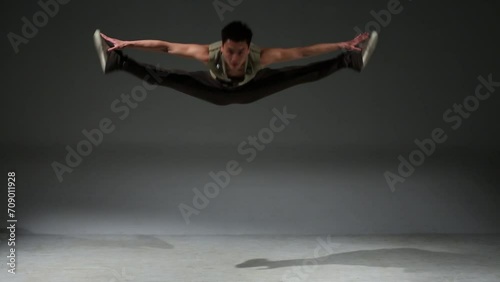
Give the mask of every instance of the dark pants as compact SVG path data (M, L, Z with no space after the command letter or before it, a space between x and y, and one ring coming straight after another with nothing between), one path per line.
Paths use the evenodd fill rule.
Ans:
M275 93L299 84L316 81L325 77L341 69L349 66L351 52L341 53L341 54L334 58L299 66L290 66L276 69L268 68L261 69L252 80L241 86L231 87L225 86L219 81L213 78L208 71L186 71L174 69L169 70L156 67L152 65L141 63L127 57L121 69L151 84L165 86L217 105L242 104L251 103Z

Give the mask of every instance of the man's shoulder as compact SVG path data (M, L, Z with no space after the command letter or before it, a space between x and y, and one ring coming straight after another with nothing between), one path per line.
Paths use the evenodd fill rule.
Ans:
M261 53L261 48L257 45L253 43L251 43L250 46L250 56L256 57L260 57Z
M213 42L208 45L209 47L209 51L213 51L217 49L221 49L220 48L222 45L222 41L220 40L218 41Z

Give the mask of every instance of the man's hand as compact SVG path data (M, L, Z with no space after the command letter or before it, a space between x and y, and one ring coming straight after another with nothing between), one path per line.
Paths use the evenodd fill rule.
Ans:
M114 51L112 50L122 49L128 46L129 44L129 42L128 41L124 41L117 39L109 37L102 33L100 33L103 38L108 41L112 43L113 45L112 47L108 48L108 51Z
M369 33L367 32L364 33L360 34L353 39L349 41L339 43L339 46L343 49L349 51L361 51L361 48L355 46L362 42L368 39L369 37Z

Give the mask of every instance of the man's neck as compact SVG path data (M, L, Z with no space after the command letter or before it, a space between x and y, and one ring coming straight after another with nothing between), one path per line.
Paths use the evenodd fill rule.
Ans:
M226 71L228 75L231 74L238 74L238 75L242 73L244 73L244 71L245 65L243 65L239 68L236 70L230 69L228 65L226 64L228 63L225 63Z

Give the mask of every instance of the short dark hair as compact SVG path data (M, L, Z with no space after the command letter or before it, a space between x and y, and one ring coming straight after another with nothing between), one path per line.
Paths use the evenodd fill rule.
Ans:
M224 43L229 39L236 42L246 41L248 45L250 45L252 38L253 34L252 31L247 24L241 21L232 21L224 27L221 31L222 43Z

